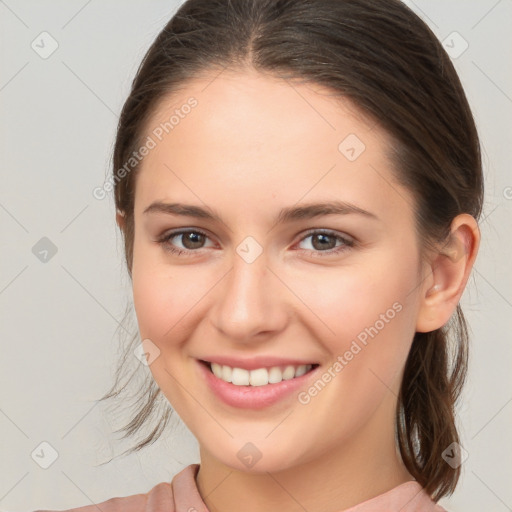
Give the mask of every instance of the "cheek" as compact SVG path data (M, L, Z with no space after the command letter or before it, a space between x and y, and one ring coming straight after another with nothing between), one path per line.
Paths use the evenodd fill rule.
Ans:
M157 259L157 251L147 247L147 242L139 239L137 232L134 241L132 274L133 300L141 338L148 338L157 343L164 333L172 327L174 317L179 316L179 305L175 294L170 293L178 284L169 269L165 270Z
M184 344L188 342L192 334L207 313L210 302L209 294L213 292L215 285L219 280L218 273L213 273L212 269L195 269L191 266L174 266L157 261L155 257L151 257L145 262L141 259L134 258L132 277L134 307L136 314L141 339L149 338L156 344L164 355L173 353L173 361L177 356L177 352Z
M336 376L332 378L333 385L329 384L332 403L343 403L352 413L354 418L365 418L374 410L390 388L398 392L401 370L405 363L413 336L417 309L416 296L413 292L417 278L417 261L413 258L390 250L379 254L379 258L365 264L339 268L335 271L305 275L293 282L300 283L297 294L315 313L320 320L315 322L319 325L316 337L330 355L332 363L338 365L330 372Z
M158 271L157 266L150 271L141 271L135 264L132 276L134 305L139 326L140 334L143 338L154 339L156 343L165 338L172 339L173 331L180 328L180 320L190 308L190 305L197 301L198 290L191 286L184 287L178 276L170 275L170 271L164 272Z
M187 371L180 348L189 335L190 326L187 322L192 313L193 307L199 300L200 292L197 287L184 285L179 273L172 272L167 268L156 265L142 265L142 260L134 258L132 277L134 306L141 340L149 339L159 350L158 355L149 366L150 370L157 385L164 393L170 403L182 418L188 418L187 397L176 380L178 367L182 373L179 380L183 379L183 372Z
M414 298L414 288L416 267L410 262L398 263L394 266L382 264L342 267L328 271L307 273L288 277L289 282L295 283L294 289L303 302L318 317L318 324L323 326L321 339L339 351L349 346L352 339L359 338L362 342L377 331L382 334L386 331L396 331L405 328L409 329L411 322L409 316L415 314L411 302Z
M137 232L134 241L132 273L133 300L141 338L149 338L159 346L165 335L170 336L173 330L179 326L179 321L190 307L190 303L198 292L190 282L184 282L179 276L184 274L162 261L165 256L159 248L148 247L147 242L139 239Z
M387 403L399 394L401 372L407 357L414 332L414 305L406 295L411 291L405 270L403 275L381 275L380 280L371 275L363 276L352 274L352 278L335 281L331 280L328 293L322 294L323 308L318 314L334 331L334 335L322 327L323 337L317 337L331 356L331 362L321 378L326 382L325 387L318 386L319 391L310 389L300 398L311 403L304 408L304 414L314 409L320 425L324 425L325 442L341 436L347 439L361 429L383 402ZM317 436L318 432L314 428L311 435ZM344 426L343 431L339 430L340 421ZM313 305L313 292L310 296Z

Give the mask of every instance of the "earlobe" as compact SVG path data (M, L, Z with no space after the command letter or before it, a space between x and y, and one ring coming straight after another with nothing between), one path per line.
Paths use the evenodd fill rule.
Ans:
M447 323L455 310L463 293L477 254L480 240L480 232L476 220L470 214L460 214L452 222L450 235L446 243L442 244L437 252L433 253L428 271L429 275L423 281L424 285L421 289L420 303L416 327L416 332L428 332L438 329Z

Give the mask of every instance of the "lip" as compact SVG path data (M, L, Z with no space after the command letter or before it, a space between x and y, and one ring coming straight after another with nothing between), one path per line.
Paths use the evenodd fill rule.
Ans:
M239 368L248 370L252 370L260 368L265 368L270 369L271 367L278 366L285 367L289 365L296 366L311 364L313 365L318 363L310 361L303 361L296 359L286 359L273 356L254 356L249 359L243 359L226 356L213 356L211 357L206 357L202 358L203 361L216 363L222 365L226 365L235 368Z
M237 386L231 383L226 382L216 376L211 372L210 367L204 360L196 360L200 375L212 392L227 405L238 408L259 410L268 407L291 395L302 387L306 387L308 381L316 376L320 366L315 367L304 375L277 383L260 386ZM256 366L257 369L263 366Z

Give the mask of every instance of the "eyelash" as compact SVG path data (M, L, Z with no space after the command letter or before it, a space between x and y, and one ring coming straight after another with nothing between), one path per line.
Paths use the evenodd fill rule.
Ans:
M348 238L327 230L312 230L306 233L299 241L299 243L313 235L317 235L320 234L332 237L340 241L344 244L336 248L323 251L303 249L299 249L299 251L311 253L315 257L320 257L331 256L336 254L340 254L356 246L355 240ZM175 247L170 244L170 240L180 235L192 233L197 233L209 238L207 234L198 229L190 229L186 230L182 230L169 233L163 235L157 239L157 243L161 244L165 250L176 255L185 257L192 256L194 252L199 252L201 248L196 250L190 249L180 249Z

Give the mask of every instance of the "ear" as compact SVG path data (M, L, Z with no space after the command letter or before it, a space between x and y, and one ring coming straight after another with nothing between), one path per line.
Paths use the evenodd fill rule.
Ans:
M116 215L116 222L119 227L120 231L124 231L125 223L125 214L121 210L117 210Z
M470 214L460 214L452 221L450 235L446 243L433 253L429 261L427 272L427 276L423 281L420 297L420 302L416 327L416 332L428 332L433 331L445 325L449 320L455 310L464 290L478 252L480 240L480 232L476 220Z

